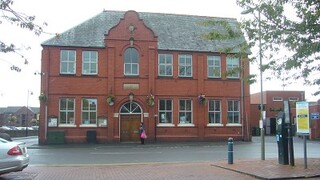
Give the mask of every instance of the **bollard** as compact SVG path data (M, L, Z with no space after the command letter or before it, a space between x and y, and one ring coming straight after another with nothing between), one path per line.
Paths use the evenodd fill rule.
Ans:
M228 138L228 164L233 164L233 138L229 137L231 138Z

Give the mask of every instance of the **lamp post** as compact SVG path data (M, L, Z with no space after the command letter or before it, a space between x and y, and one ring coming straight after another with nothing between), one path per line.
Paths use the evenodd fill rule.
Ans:
M29 95L33 95L33 94L32 90L31 93L28 88L27 101L27 110L26 115L25 126L26 138L28 135L28 126L29 112L29 108L28 104L29 100Z
M242 12L241 13L241 14L245 14L252 13L256 10L258 10L258 37L259 55L259 60L260 78L260 117L259 121L260 129L261 147L261 160L265 160L265 137L264 132L265 134L264 127L264 119L263 96L263 80L262 73L263 75L262 58L262 54L261 33L261 18L260 7L258 6L254 8L250 8Z
M259 47L259 56L260 74L260 106L261 106L260 110L260 114L261 134L260 132L261 140L261 160L265 160L265 143L264 130L264 126L263 121L264 123L263 110L264 112L263 103L263 80L262 73L263 75L262 64L262 55L261 38L261 22L260 9L258 8L258 25Z

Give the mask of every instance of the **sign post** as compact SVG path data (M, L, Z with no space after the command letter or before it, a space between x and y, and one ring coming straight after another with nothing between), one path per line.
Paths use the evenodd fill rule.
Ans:
M296 111L297 129L297 133L303 136L304 140L304 168L307 169L307 156L306 135L307 137L310 133L309 124L309 107L308 102L302 101L296 103Z

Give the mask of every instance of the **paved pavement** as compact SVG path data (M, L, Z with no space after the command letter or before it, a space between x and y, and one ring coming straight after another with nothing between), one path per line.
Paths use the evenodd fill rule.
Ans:
M304 179L308 178L313 179L320 179L320 159L308 159L308 166L305 170L303 159L297 159L295 166L285 165L278 164L277 159L272 159L270 160L244 160L234 161L234 164L229 164L221 161L217 162L185 163L152 163L138 164L140 163L130 164L102 165L77 165L67 166L63 165L59 166L30 166L21 172L12 173L0 176L0 179L7 180L23 179L24 180L40 180L44 179L49 180L72 180L88 180L92 179L97 180L114 179L133 180L137 179L142 180L151 180L170 179L174 180L197 179L235 179L239 180L262 179Z
M258 159L242 160L234 159L233 164L230 164L226 161L212 161L196 163L132 163L124 164L102 165L80 165L43 166L39 165L35 166L30 166L21 172L7 174L0 176L0 180L13 180L17 179L30 180L43 180L41 179L54 180L58 179L61 180L67 179L86 180L92 179L96 180L113 179L128 179L133 180L137 179L142 180L146 179L150 180L167 179L179 180L186 179L235 179L239 180L262 179L320 179L320 159L316 158L307 158L307 168L305 168L304 159L295 159L295 166L285 165L278 164L278 159L272 159L262 160Z

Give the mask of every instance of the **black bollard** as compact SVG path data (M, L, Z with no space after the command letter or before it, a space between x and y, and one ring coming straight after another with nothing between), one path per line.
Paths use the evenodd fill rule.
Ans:
M231 138L228 138L228 164L233 164L233 138L229 137Z

